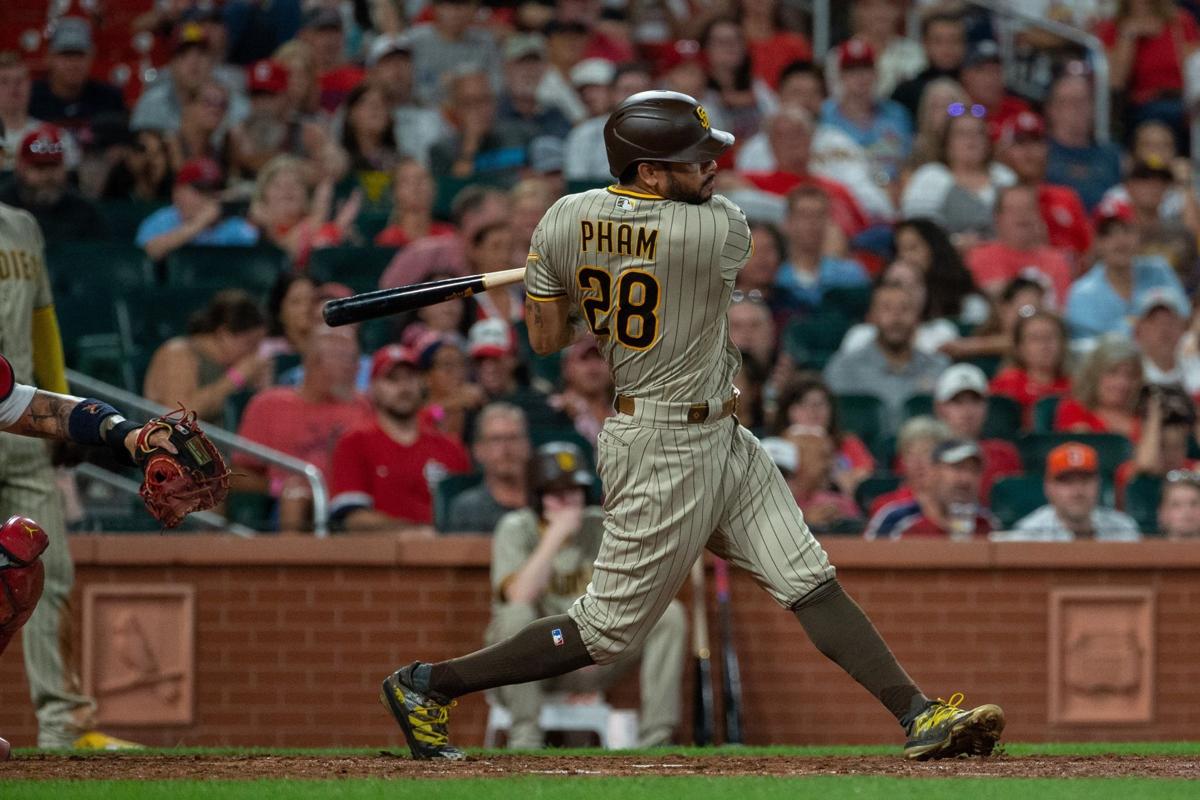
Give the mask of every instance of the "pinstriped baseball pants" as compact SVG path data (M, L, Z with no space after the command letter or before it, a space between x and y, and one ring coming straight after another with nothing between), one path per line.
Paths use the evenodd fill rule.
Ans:
M568 610L592 658L600 664L613 662L625 649L640 645L687 578L692 564L705 547L746 571L783 606L788 607L836 574L822 547L811 534L784 479L756 438L732 417L701 424L645 422L620 413L606 421L598 439L598 470L606 490L604 536L587 592Z

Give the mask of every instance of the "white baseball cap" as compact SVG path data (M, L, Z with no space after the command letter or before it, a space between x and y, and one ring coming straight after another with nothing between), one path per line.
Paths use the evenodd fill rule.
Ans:
M1137 300L1135 304L1135 314L1139 319L1145 317L1152 311L1160 307L1166 308L1185 320L1191 317L1191 308L1186 296L1176 289L1169 286L1161 286L1145 291Z
M468 339L470 356L476 358L500 357L514 354L512 339L512 335L508 324L503 320L496 318L489 318L474 323L469 330Z
M599 58L588 58L575 65L570 72L570 82L577 90L587 86L609 86L613 81L615 74L615 66L610 60Z
M769 437L761 440L762 447L781 470L788 474L794 473L798 466L798 455L796 446L786 439L779 437Z
M960 393L966 391L972 391L985 398L989 395L987 378L981 369L973 364L959 363L949 367L939 376L934 393L934 399L938 402L948 401Z

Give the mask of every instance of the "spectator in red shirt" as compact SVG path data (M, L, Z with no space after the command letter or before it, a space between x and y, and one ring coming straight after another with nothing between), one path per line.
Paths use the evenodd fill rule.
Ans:
M920 492L910 501L885 507L872 517L864 534L865 539L934 538L961 540L985 537L994 529L992 516L978 501L983 470L983 452L974 441L952 439L938 444L932 455L931 479L928 492Z
M1060 402L1055 415L1054 430L1073 432L1104 432L1117 433L1135 441L1140 437L1140 422L1135 413L1135 406L1143 384L1143 369L1140 355L1135 346L1125 338L1117 335L1102 337L1101 342L1087 357L1078 371L1072 384L1072 395Z
M888 506L909 501L918 495L929 492L932 484L933 452L942 443L952 438L945 424L929 416L917 416L909 419L901 426L897 439L898 474L903 478L903 482L897 489L879 496L872 501L869 511L872 518Z
M784 67L795 61L812 60L812 50L808 41L802 34L788 29L782 16L784 4L776 0L742 0L738 4L738 22L744 32L754 75L773 89L778 87L779 79Z
M1045 179L1049 150L1042 119L1032 111L1024 111L1009 119L1002 128L998 144L1000 160L1015 173L1020 184L1036 188L1039 208L1050 246L1071 252L1074 265L1079 265L1091 248L1093 233L1086 211L1077 192L1069 187L1047 183Z
M1126 130L1131 130L1146 119L1159 119L1169 124L1179 137L1185 129L1181 96L1183 88L1183 66L1200 40L1200 30L1192 16L1170 0L1120 0L1115 18L1101 23L1096 27L1096 35L1106 46L1109 63L1109 82L1112 90L1128 97L1130 104Z
M407 157L398 162L393 172L392 189L392 210L385 228L376 235L374 244L379 247L402 248L425 236L435 237L453 235L456 229L451 224L434 220L432 213L436 190L436 186L428 169L416 159Z
M980 368L972 364L960 363L949 367L939 378L934 395L936 418L946 424L955 438L977 442L983 454L983 471L979 497L986 502L994 483L1001 478L1022 473L1023 468L1020 456L1014 444L1004 439L982 439L988 408L988 380Z
M1000 48L993 40L982 40L971 43L960 71L959 80L969 96L971 102L982 106L986 109L989 132L994 142L998 139L1005 124L1021 113L1031 111L1029 104L1006 91Z
M389 345L376 352L372 362L371 401L374 411L363 426L342 436L333 450L331 484L331 519L346 531L402 530L419 537L433 537L433 492L437 482L448 475L468 473L472 465L463 445L419 424L418 420L425 384L415 353L400 345Z
M338 11L328 8L314 8L308 14L299 37L312 48L320 90L320 108L328 113L333 113L343 102L351 90L363 81L366 72L360 67L347 62L345 56L345 38L342 18Z
M1072 269L1062 252L1045 244L1046 232L1040 214L1036 190L1031 186L1017 185L1001 189L995 205L995 240L977 245L968 252L966 260L977 285L985 292L994 295L998 294L1008 282L1017 277L1027 277L1049 286L1053 291L1048 305L1059 308L1064 303L1072 278Z
M322 327L313 331L303 359L304 376L299 387L272 387L257 393L246 407L238 431L239 435L314 465L326 476L333 477L332 456L335 445L344 433L368 422L370 418L370 405L353 390L358 362L358 344L353 334L345 330ZM265 491L279 501L279 528L285 531L305 530L311 523L311 499L306 482L246 453L239 452L233 456L234 465L245 474L241 479L245 488Z
M1137 444L1133 459L1121 464L1115 472L1116 503L1117 509L1125 509L1125 490L1132 478L1142 475L1164 478L1174 471L1195 472L1200 465L1200 461L1188 457L1189 446L1196 420L1195 406L1187 393L1176 387L1151 386L1143 395L1141 404L1142 434Z
M1070 381L1065 369L1067 353L1067 334L1064 322L1055 314L1028 307L1019 311L1012 334L1013 340L1010 362L993 377L990 386L992 394L1010 397L1022 405L1024 426L1027 430L1032 426L1034 406L1041 398L1066 395L1070 390Z

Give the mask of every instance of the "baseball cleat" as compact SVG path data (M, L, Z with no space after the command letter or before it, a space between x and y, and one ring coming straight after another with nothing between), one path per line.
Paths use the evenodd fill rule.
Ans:
M138 743L121 739L99 731L88 731L75 740L72 747L76 749L99 750L108 750L106 751L144 749L144 746Z
M904 747L905 758L919 761L948 758L965 755L989 756L1005 727L1004 711L998 705L988 704L965 710L957 705L963 701L963 693L954 693L947 702L940 699L933 702L913 720L908 731L909 738Z
M401 727L414 758L424 759L464 760L468 757L463 751L449 744L447 727L448 711L456 702L442 703L414 688L413 672L421 663L415 662L391 674L382 682L380 701Z

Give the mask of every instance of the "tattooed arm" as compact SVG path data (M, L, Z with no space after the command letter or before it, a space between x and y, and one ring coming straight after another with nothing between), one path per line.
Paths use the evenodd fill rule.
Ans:
M567 296L556 297L551 299L540 299L527 295L525 303L527 328L532 349L540 355L547 355L559 351L572 343L579 333L570 317L570 302Z
M68 422L71 412L80 401L80 398L63 395L39 390L35 392L26 409L19 419L6 429L7 432L25 436L65 441L69 441Z

